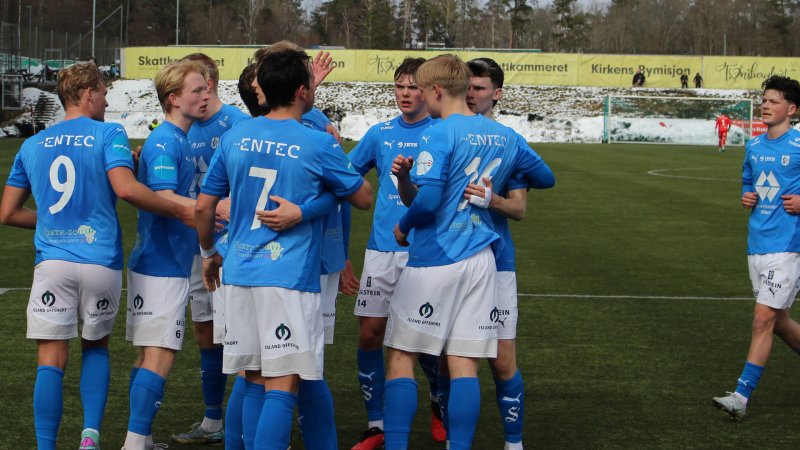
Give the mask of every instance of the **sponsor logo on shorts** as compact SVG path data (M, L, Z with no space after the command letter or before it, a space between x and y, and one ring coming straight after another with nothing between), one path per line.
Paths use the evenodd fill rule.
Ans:
M372 285L372 277L367 277L366 286L367 287L371 287Z
M106 298L102 298L96 302L96 311L91 311L87 313L91 317L95 317L112 316L116 313L113 311L109 311L110 301Z
M769 270L768 273L768 280L772 280L774 277L774 270Z
M419 315L424 318L429 318L432 316L434 309L432 305L428 302L427 302L421 306L420 307L418 311Z
M134 299L134 308L138 310L141 310L143 306L143 298L140 296L142 295L137 294Z
M50 307L51 306L55 303L56 299L55 295L48 290L42 294L41 299L42 303L46 306Z
M97 301L96 305L96 309L102 311L107 310L110 304L109 300L105 298L101 298L103 299Z
M286 341L291 338L291 330L285 324L281 323L276 329L275 331L275 335L278 340Z
M433 306L428 302L424 303L426 304L421 305L418 311L419 315L424 319L427 319L431 317L434 311ZM423 320L410 317L406 319L408 322L417 324L422 325L429 325L437 327L441 326L441 323L436 321Z
M68 308L64 307L51 307L55 304L56 299L55 295L48 290L41 296L41 301L47 308L37 307L32 308L32 312L47 313L53 313L66 312Z

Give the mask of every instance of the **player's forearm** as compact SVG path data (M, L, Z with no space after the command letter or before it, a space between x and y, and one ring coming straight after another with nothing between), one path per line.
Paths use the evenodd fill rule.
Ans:
M336 196L329 191L323 191L320 195L307 203L299 206L301 213L301 221L308 221L325 215L338 205L338 200Z
M127 185L126 190L118 194L119 197L137 208L143 210L167 217L182 219L187 206L173 201L152 191L144 185L135 180Z
M441 205L444 193L444 186L432 185L426 185L419 189L418 193L406 213L401 218L399 222L399 228L403 233L408 234L410 230L428 222L434 219L437 211Z
M164 198L187 207L195 207L195 200L190 198L179 195L171 190L160 190L155 193Z
M508 198L498 195L492 195L491 201L489 207L504 216L513 220L519 221L523 219L526 213L527 199L527 193L526 189L516 189L508 193Z
M200 193L195 205L195 220L200 246L205 249L211 249L214 245L215 214L217 205L219 201L219 197Z
M418 192L418 187L412 183L410 177L397 177L398 183L397 187L401 200L405 206L410 207L416 196Z
M0 213L0 222L6 225L13 226L21 228L34 229L36 228L37 218L36 211L25 207L21 207L7 212L5 210Z

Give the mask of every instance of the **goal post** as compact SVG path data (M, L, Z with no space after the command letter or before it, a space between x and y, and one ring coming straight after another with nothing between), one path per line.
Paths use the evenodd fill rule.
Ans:
M724 113L732 120L733 124L727 136L727 145L743 145L750 139L753 122L753 100L746 98L720 98L607 95L604 101L603 143L657 143L691 145L717 145L717 134L714 129L716 118Z

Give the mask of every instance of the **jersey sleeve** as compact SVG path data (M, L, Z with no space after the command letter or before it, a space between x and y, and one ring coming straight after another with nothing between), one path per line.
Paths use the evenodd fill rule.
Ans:
M207 195L220 197L228 195L229 191L229 182L227 174L225 156L225 136L223 136L220 147L213 155L206 173L201 184L200 192Z
M355 170L352 164L334 138L328 135L327 140L324 145L325 147L320 159L322 169L321 171L322 181L325 186L338 197L347 197L359 189L364 181L362 177Z
M22 148L16 155L6 184L15 187L23 189L31 189L31 184L24 166L23 156L24 144Z
M508 190L519 189L523 187L531 187L537 189L544 189L553 187L555 183L555 179L552 171L539 155L519 136L517 138L517 145L519 149L515 166L516 170L514 175L508 185ZM523 179L527 185L519 186Z
M162 137L155 139L150 139L146 141L142 151L142 162L147 166L147 178L145 181L148 187L155 191L164 190L178 190L178 185L179 165L183 162L179 159L182 157L180 145L176 140Z
M754 192L755 190L753 185L752 172L752 168L749 163L750 159L751 152L749 144L746 147L742 173L742 189L741 194L743 195L747 192Z
M456 143L451 141L449 137L445 132L446 129L443 123L438 126L431 128L429 137L426 143L421 147L415 162L411 170L411 181L415 184L420 186L427 184L444 185L447 179L453 148Z
M134 166L127 134L122 126L108 124L111 126L105 126L103 132L103 147L105 162L105 170L108 171L117 167L127 167L133 170Z
M374 127L368 130L368 131L356 147L347 155L356 170L362 175L366 174L368 171L376 165L376 152Z

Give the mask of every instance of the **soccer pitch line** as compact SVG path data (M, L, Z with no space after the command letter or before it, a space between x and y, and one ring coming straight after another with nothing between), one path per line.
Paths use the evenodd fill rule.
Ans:
M702 300L725 301L740 301L753 300L753 297L725 297L703 296L670 296L648 295L614 295L592 294L560 294L556 293L552 294L540 293L517 293L518 297L543 298L560 298L583 299L632 299L655 300ZM0 288L0 295L13 291L30 291L30 288L18 287L12 287L10 288ZM122 289L122 291L127 291L127 289Z
M518 293L517 297L552 298L592 299L632 299L655 300L701 300L724 301L753 301L754 297L725 297L703 296L670 296L648 295L614 295L592 294L546 294Z
M734 180L715 178L693 176L679 175L675 175L664 173L665 172L685 171L702 170L706 170L710 168L706 167L696 167L694 168L656 169L645 172L649 175L672 178L685 179L708 181L740 182L740 180Z

